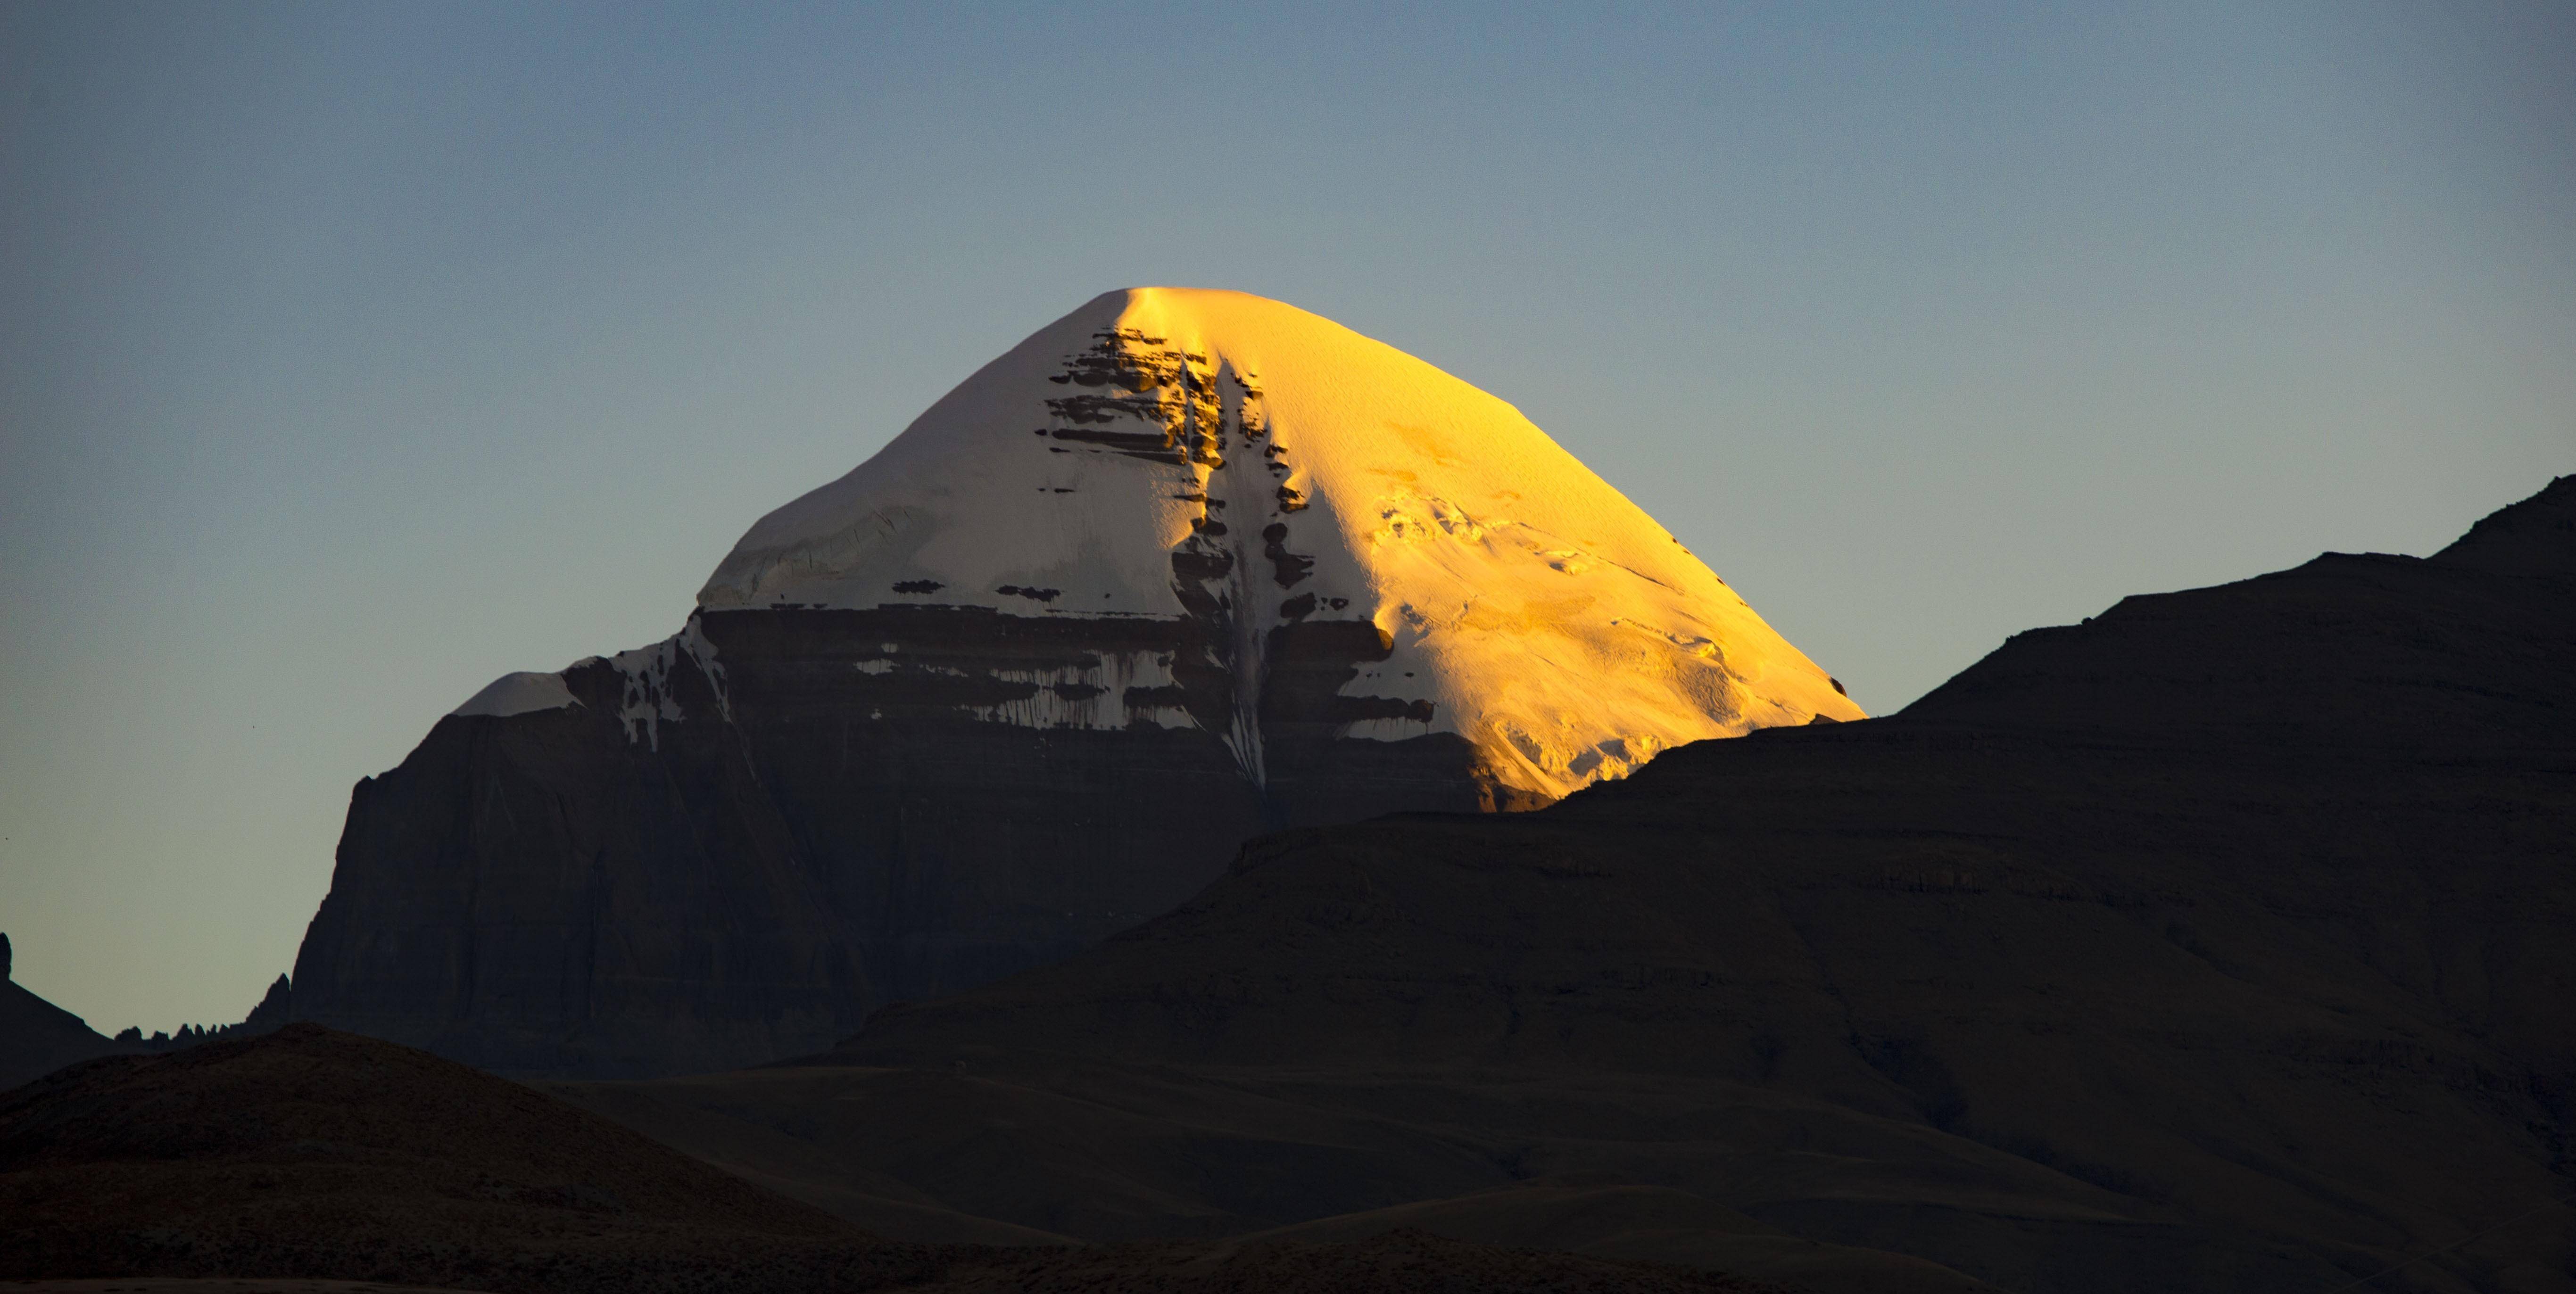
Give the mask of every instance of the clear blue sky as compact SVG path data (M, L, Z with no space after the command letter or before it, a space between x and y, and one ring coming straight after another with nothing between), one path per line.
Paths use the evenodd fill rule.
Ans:
M854 465L981 362L1100 290L1149 282L1237 288L1286 299L1413 352L1511 401L1680 536L1874 711L1895 710L2021 628L2091 615L2125 594L2224 581L2339 549L2422 553L2576 463L2576 13L2564 3L1925 5L924 7L4 4L0 19L0 912L23 982L107 1029L237 1019L291 958L326 883L350 784L398 762L438 716L495 676L651 642L678 628L703 577L758 514Z

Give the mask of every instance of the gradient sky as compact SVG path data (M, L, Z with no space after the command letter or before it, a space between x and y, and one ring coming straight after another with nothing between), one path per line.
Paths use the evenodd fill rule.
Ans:
M22 982L106 1030L237 1020L291 958L325 887L350 785L397 763L439 716L497 675L652 642L678 629L706 573L759 514L849 469L977 365L1101 290L1147 282L1237 288L1285 299L1419 355L1507 399L1658 518L1875 712L1894 711L2022 628L2092 615L2125 594L2223 582L2338 549L2423 553L2576 463L2576 14L2563 3L1921 5L1847 5L803 8L0 4L0 914Z

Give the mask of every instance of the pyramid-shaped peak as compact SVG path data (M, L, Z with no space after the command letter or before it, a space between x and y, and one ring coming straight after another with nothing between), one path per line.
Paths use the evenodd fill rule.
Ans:
M1834 681L1781 638L1674 537L1505 402L1404 352L1286 303L1233 291L1145 286L1101 295L984 366L861 466L760 520L700 592L703 611L946 606L1065 621L1141 617L1205 622L1210 660L1194 663L1237 676L1235 714L1189 717L1226 726L1247 775L1261 779L1262 697L1281 629L1339 624L1372 627L1385 652L1342 686L1350 711L1338 735L1394 741L1457 732L1490 754L1500 780L1542 800L1629 769L1669 745L1766 726L1861 716Z
M498 682L440 721L412 756L354 796L332 886L297 959L290 988L297 1017L440 1038L443 1051L489 1068L613 1077L726 1070L825 1047L889 1002L935 998L1057 960L1200 894L1261 834L1404 813L1533 808L1687 742L1861 712L1653 520L1503 402L1417 359L1297 308L1239 293L1144 287L1097 297L981 368L855 470L760 519L722 562L680 632L660 642ZM465 982L440 971L441 948L516 948Z

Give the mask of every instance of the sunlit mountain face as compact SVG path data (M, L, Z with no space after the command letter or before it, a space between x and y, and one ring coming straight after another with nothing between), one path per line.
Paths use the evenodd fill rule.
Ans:
M1100 296L982 368L857 469L760 519L716 569L682 631L657 645L497 681L441 722L402 767L357 789L333 886L297 963L298 1013L509 1070L623 1075L749 1063L829 1044L884 1002L930 997L1053 960L1172 907L1218 876L1250 835L1402 811L1534 809L1690 741L1862 716L1838 683L1774 632L1698 557L1504 402L1399 351L1288 305L1231 292L1142 287Z
M1333 738L1398 742L1441 732L1464 736L1501 799L1550 800L1682 742L1859 713L1830 678L1782 639L1675 538L1504 402L1395 349L1285 304L1234 292L1145 288L1107 294L1045 329L962 384L871 461L756 524L701 592L702 608L945 606L1056 621L1122 616L1191 627L1190 641L1146 654L1104 656L1048 678L1009 679L1029 693L980 717L1037 727L1187 726L1221 736L1254 786L1267 783L1268 698L1314 682L1272 667L1321 652L1351 658L1352 673L1317 701Z

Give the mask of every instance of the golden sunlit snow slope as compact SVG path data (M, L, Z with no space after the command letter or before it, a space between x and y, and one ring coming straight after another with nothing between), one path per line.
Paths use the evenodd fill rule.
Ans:
M914 603L988 607L1036 617L1211 616L1226 623L1212 638L1246 701L1230 738L1247 775L1260 781L1257 711L1271 630L1288 623L1367 620L1392 650L1351 680L1344 694L1428 703L1351 723L1344 735L1392 740L1456 731L1482 750L1498 780L1549 799L1632 768L1669 746L1769 726L1862 716L1823 671L1782 638L1672 536L1505 402L1393 348L1283 303L1228 291L1144 287L1106 294L1032 336L944 397L873 459L756 523L699 594L703 610L790 606L862 609Z

